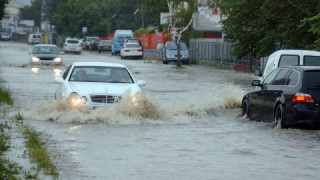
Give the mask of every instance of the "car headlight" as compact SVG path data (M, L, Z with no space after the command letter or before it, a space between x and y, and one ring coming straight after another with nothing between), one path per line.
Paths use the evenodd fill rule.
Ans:
M69 99L68 100L72 108L74 108L81 107L87 103L87 98L84 96L80 97L78 94L74 93L72 93L69 97Z
M40 60L40 58L33 56L32 59L33 62L39 62Z
M53 59L55 60L53 61L57 62L61 62L62 61L61 57L57 57Z

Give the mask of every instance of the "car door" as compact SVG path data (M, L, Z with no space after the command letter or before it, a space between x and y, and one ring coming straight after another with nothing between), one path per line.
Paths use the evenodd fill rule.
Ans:
M289 70L288 68L280 68L279 71L272 81L271 81L269 85L267 85L264 93L264 97L263 106L261 109L263 110L263 114L265 114L264 119L266 121L273 121L273 113L275 106L276 100L282 95L284 88L285 90L285 85L287 77Z
M265 96L268 92L267 93L270 84L271 84L273 80L278 73L280 69L276 69L269 73L269 74L263 81L261 86L256 88L261 88L260 90L254 91L254 92L250 94L249 101L250 101L251 117L252 119L261 120L261 121L265 119L266 114L265 113L265 105L266 107L265 100Z

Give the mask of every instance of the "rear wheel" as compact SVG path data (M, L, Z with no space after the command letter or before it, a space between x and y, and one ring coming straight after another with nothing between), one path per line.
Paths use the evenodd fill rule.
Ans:
M287 126L284 114L283 106L280 103L278 106L277 104L274 114L274 119L276 127L285 128L287 128Z

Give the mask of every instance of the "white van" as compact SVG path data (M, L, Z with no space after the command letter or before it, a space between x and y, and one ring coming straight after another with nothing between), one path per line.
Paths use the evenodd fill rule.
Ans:
M28 39L28 44L39 44L43 43L43 38L41 34L39 33L35 34L29 34Z
M316 66L320 66L320 52L318 51L304 50L278 50L270 55L264 68L263 73L262 74L259 70L255 72L256 75L261 76L262 81L272 70L273 70L278 67L288 66L295 65L305 65Z

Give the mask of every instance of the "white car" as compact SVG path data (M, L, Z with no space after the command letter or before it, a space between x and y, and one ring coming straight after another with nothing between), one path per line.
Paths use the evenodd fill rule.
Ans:
M129 43L125 43L121 48L120 53L121 58L124 59L127 57L134 57L143 58L143 50L140 44L139 43L131 42L127 42Z
M130 96L134 96L137 92L141 92L140 86L144 86L146 81L136 81L133 77L128 68L124 65L115 63L93 62L74 62L65 72L62 77L56 78L55 80L59 85L56 91L55 95L55 99L59 99L62 97L70 98L68 102L70 102L72 107L78 106L79 104L88 107L106 106L109 104L120 102L127 91L131 90Z
M67 38L65 41L63 48L63 49L65 53L72 52L79 53L79 55L82 51L82 43L81 41L77 39L73 39Z

